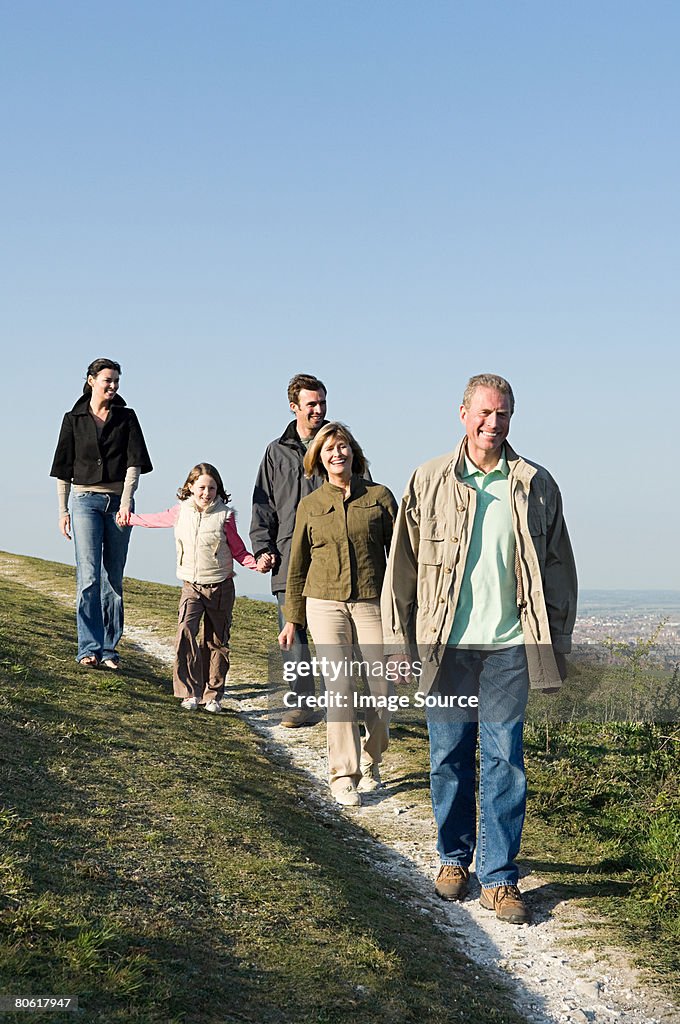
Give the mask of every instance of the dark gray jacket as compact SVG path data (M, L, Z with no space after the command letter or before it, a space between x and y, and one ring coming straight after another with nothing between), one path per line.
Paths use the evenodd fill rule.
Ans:
M271 577L272 593L285 592L290 550L297 508L300 500L321 485L326 478L320 474L309 479L305 478L303 466L305 451L297 433L296 421L292 420L279 438L268 445L261 463L254 487L250 533L251 548L256 558L264 552L274 553L277 559Z

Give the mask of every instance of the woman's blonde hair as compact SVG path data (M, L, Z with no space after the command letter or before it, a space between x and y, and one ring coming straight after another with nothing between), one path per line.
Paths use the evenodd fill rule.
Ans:
M189 473L185 482L177 491L177 496L179 500L184 501L191 497L191 492L190 487L200 476L205 475L212 477L217 486L217 496L222 498L225 503L229 503L230 495L226 493L219 471L211 464L205 463L201 463L194 466Z
M317 473L327 477L326 471L321 460L321 450L326 441L331 438L342 437L350 447L353 453L352 472L360 476L365 474L367 466L367 461L360 446L347 426L341 422L335 421L326 424L320 428L314 436L305 456L303 464L306 477L310 478Z

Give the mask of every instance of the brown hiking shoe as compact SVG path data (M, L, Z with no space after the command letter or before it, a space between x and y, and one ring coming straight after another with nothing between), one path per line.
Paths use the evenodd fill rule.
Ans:
M468 869L457 865L442 865L435 881L435 891L442 899L457 901L464 899L468 889L469 873Z
M507 884L492 888L482 888L479 902L483 908L494 911L499 920L519 925L528 923L530 918L528 910L523 901L522 896L517 886Z
M316 709L309 708L302 706L287 711L283 714L280 725L287 728L296 728L305 725L309 725L316 724L319 720L318 714Z

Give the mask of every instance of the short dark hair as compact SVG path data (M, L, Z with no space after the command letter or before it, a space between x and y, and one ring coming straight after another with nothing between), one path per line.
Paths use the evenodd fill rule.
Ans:
M203 462L195 465L189 473L185 482L177 491L177 496L179 500L183 501L188 499L191 495L190 486L202 475L207 475L213 478L217 486L217 494L226 503L230 500L230 496L225 490L219 471L211 464Z
M98 373L105 369L110 369L115 371L120 375L122 372L120 364L113 360L105 358L98 358L91 362L87 369L85 382L82 393L87 394L91 393L91 387L88 382L88 376L96 377Z
M312 375L300 373L291 378L288 385L288 399L291 404L299 405L299 396L301 390L319 391L320 389L327 395L327 389L321 380Z
M342 423L337 421L327 423L320 428L314 436L307 451L303 463L306 477L311 478L317 471L327 477L326 471L321 460L321 450L324 444L329 438L340 437L344 439L351 448L353 453L352 472L360 476L365 474L367 466L367 461L361 448L348 427Z

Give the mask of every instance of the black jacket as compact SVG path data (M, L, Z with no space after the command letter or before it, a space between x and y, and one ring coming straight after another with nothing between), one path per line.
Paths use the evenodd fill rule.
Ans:
M112 400L109 416L98 440L95 422L89 413L90 395L85 393L64 416L51 470L50 476L85 486L123 481L128 467L139 466L143 474L153 470L139 422L134 411L128 408L121 396L117 395Z

